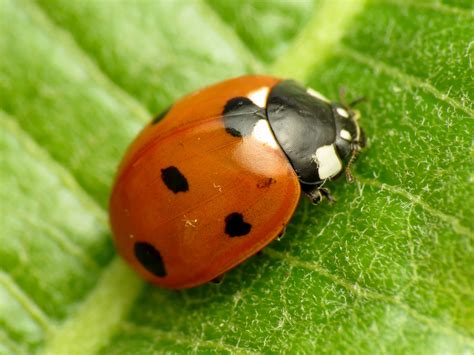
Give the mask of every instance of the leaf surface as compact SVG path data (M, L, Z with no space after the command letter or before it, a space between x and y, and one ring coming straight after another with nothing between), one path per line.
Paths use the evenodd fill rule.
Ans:
M129 354L156 351L241 352L474 353L474 348L473 149L474 115L472 2L460 0L411 2L393 1L181 1L93 2L57 0L19 1L0 0L0 126L0 216L0 354L27 353L71 354L78 353ZM107 220L107 201L115 170L121 155L140 128L159 111L184 94L216 81L248 73L269 73L296 78L335 100L342 85L350 99L363 95L369 100L359 107L370 145L355 164L356 185L338 181L329 184L338 202L314 206L303 200L283 239L274 242L259 255L227 273L223 283L179 292L162 290L142 282L115 255Z

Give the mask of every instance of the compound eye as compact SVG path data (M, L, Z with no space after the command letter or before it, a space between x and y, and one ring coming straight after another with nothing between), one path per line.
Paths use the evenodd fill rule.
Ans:
M350 132L344 129L342 129L339 134L341 138L349 142L352 142L352 136Z

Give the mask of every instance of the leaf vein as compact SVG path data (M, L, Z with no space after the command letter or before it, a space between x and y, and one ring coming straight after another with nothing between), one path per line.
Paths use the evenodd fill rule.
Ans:
M62 249L64 251L70 255L75 257L85 265L93 269L99 270L101 267L95 260L91 258L79 244L73 242L65 236L64 232L54 227L54 225L49 224L40 219L33 219L27 214L16 212L15 214L19 220L24 222L26 226L33 227L33 226L42 228L46 233L48 237L56 242Z
M328 270L316 263L303 261L286 253L280 252L267 247L262 252L272 258L284 261L290 265L312 271L332 281L336 284L341 286L350 292L364 299L382 301L398 306L415 319L428 326L432 329L436 329L457 338L470 345L474 345L474 339L460 330L445 326L440 320L421 314L410 306L403 302L399 297L380 293L376 291L361 287L357 284L333 274Z
M75 313L50 334L44 352L48 354L90 354L95 353L108 342L137 298L144 284L143 280L138 277L119 257L115 257L112 261L103 271L100 279L79 306Z
M201 6L201 8L208 16L204 16L209 20L210 15L212 19L211 24L216 30L220 35L224 36L236 51L242 55L244 59L248 60L249 64L250 64L252 69L258 72L263 70L263 63L248 46L231 25L225 22L217 11L205 1L202 0L198 2Z
M390 4L394 5L414 8L429 9L435 10L439 12L460 15L472 15L472 10L465 9L440 3L440 2L406 1L392 0L384 0L383 3Z
M48 151L41 147L28 132L27 132L9 115L0 110L0 120L4 125L23 145L28 152L39 161L40 161L52 171L69 191L92 213L103 226L107 226L107 219L105 215L105 211L78 183L70 172L50 156ZM62 349L68 345L56 339L61 339L64 335L68 335L71 326L74 330L75 322L69 322L76 318L69 319L65 324L52 328L50 322L44 313L34 302L9 280L9 275L0 273L0 282L5 284L8 290L11 290L20 302L45 329L48 329L49 335L53 339L52 348ZM102 291L104 288L118 286L113 283L114 276L121 278L127 275L124 270L116 265L118 260L116 257L108 266L102 270L102 278L89 293L89 297L82 301L82 306L87 307L83 304L88 301L89 309L94 306L94 299L100 304ZM121 302L115 303L120 306L135 299L138 293L139 285L133 290L133 282L129 282L129 289L125 292L116 292L122 295ZM114 323L112 320L110 324L102 323L102 332L113 330ZM96 346L94 339L89 338L87 343L92 347ZM105 329L107 325L111 325L109 329ZM105 341L104 338L95 340ZM124 295L129 295L129 297L124 297ZM84 324L79 322L79 326ZM121 312L114 312L118 314Z
M473 233L470 229L462 224L456 217L447 214L430 206L429 204L425 202L418 196L414 195L407 191L399 187L390 185L379 181L374 179L369 179L358 177L357 176L357 180L364 184L380 189L381 191L385 190L397 195L401 196L405 198L411 202L419 206L427 212L449 224L455 232L468 237L472 237Z
M440 91L427 81L404 72L398 68L390 65L378 60L371 58L357 50L341 44L339 44L335 50L335 53L337 53L348 56L362 64L366 65L377 71L383 72L399 80L412 86L420 88L431 94L438 99L457 109L458 109L468 114L471 118L474 117L474 110L464 106L457 100L449 96L449 93L444 93Z
M4 123L4 127L9 130L12 135L16 137L28 153L47 167L58 179L63 185L67 189L75 196L82 205L92 212L95 218L106 227L107 219L105 211L87 191L81 185L69 169L51 156L48 150L41 146L30 133L23 128L10 114L0 110L0 122Z
M8 334L6 330L2 328L0 328L0 349L3 351L7 350L6 354L27 354L28 352L26 348L26 344L21 344L12 338L11 334Z
M225 351L232 353L243 353L256 354L254 350L226 343L209 340L205 340L190 336L181 332L175 331L162 331L144 326L139 326L130 322L126 322L119 327L126 332L145 334L157 339L168 339L173 340L177 343L193 345L198 347L214 349Z
M9 274L2 270L0 270L0 282L5 288L20 304L32 317L43 329L47 333L51 332L55 327L54 323L29 295L27 295Z
M33 0L34 2L28 2L31 11L41 25L48 29L51 34L57 38L59 43L76 55L78 62L85 66L89 70L89 74L99 83L103 85L111 91L115 95L117 100L123 103L133 114L131 117L142 123L146 122L153 116L148 111L143 104L138 101L137 98L116 82L103 69L91 54L84 49L79 43L73 33L54 21L49 14L40 4Z

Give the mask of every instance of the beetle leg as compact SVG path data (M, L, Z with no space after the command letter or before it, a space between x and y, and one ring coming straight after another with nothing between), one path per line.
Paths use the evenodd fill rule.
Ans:
M277 236L278 237L275 239L280 240L283 238L286 231L286 227L284 227Z
M325 198L331 203L335 202L336 201L334 197L330 194L330 192L327 188L319 187L314 187L316 188L306 191L305 192L308 197L313 204L317 204L320 203L323 198Z
M224 276L225 275L221 275L209 281L210 283L219 285L220 284L222 283Z
M329 189L320 187L322 188L319 189L321 194L331 203L332 203L336 202L335 198L331 195Z

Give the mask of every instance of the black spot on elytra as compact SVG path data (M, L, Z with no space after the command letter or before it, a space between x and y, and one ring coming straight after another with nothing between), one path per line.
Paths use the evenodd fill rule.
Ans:
M157 123L163 119L167 114L170 110L172 106L171 105L166 108L166 109L161 112L154 118L153 119L151 123L153 125Z
M187 180L183 174L174 166L171 166L161 170L161 177L166 186L173 192L176 193L181 192L185 192L189 190L189 186Z
M252 227L249 223L245 222L241 213L234 212L228 215L225 219L226 226L225 227L225 233L232 237L238 237L246 235L249 233Z
M229 100L226 104L222 113L226 132L235 137L241 137L250 135L256 123L261 119L266 119L265 109L261 108L253 103L251 100L245 97L236 97Z
M140 263L141 263L143 267L156 276L161 277L165 277L167 274L163 260L158 250L152 245L146 242L137 242L134 246L134 250L135 256Z
M267 188L271 186L272 184L276 183L276 180L272 178L266 178L257 183L257 188L263 189L261 188Z

